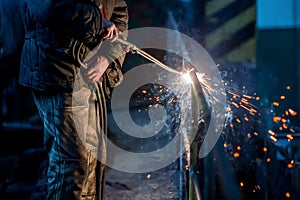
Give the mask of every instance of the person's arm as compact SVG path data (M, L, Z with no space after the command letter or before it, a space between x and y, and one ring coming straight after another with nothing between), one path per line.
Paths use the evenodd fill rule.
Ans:
M105 42L103 46L104 52L104 56L109 59L111 63L109 67L107 68L106 73L107 80L110 88L112 88L120 84L122 80L123 75L121 70L126 56L126 52L120 43L116 42ZM113 9L112 15L109 21L113 24L122 35L121 37L125 37L126 40L126 36L128 28L128 18L129 20L128 13L127 5L125 1L126 0L116 0L115 5Z
M112 17L111 15L110 21L114 23L119 30L119 31L123 32L128 30L128 20L129 20L127 4L126 4L125 0L116 0L115 2L116 4L113 10Z
M126 53L120 43L114 42L114 38L119 37L119 32L123 31L127 31L128 27L128 14L127 5L124 0L120 0L115 2L116 3L112 14L111 20L103 19L103 25L104 33L106 33L103 38L106 41L102 43L100 50L101 54L100 56L94 57L88 62L89 67L86 75L91 82L99 81L102 76L105 72L110 88L114 87L119 84L122 80L123 75L121 70L123 63L125 59Z
M67 35L83 43L88 46L94 46L98 44L101 40L102 22L102 18L100 9L94 4L89 1L85 0L27 0L28 7L30 12L34 15L36 20L40 22L40 24L52 27L56 31L62 34Z

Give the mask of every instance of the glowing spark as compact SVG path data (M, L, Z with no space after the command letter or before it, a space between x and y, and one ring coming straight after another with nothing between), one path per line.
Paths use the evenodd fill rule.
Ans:
M265 147L263 149L264 152L267 152L268 149Z
M234 102L231 102L231 104L235 106L237 108L239 108L238 104Z
M276 116L273 117L273 122L277 123L278 122L282 119L280 118L282 117Z
M289 130L293 133L297 132L293 129L291 129Z
M267 161L268 163L271 162L271 158L267 158Z
M149 179L151 178L151 174L148 174L146 178Z
M286 166L290 169L293 168L293 164L290 163Z
M237 150L241 150L241 147L239 146L237 146Z
M277 102L273 102L273 105L278 107L279 105L279 103Z
M292 195L288 192L285 193L286 198L290 198L291 196Z
M240 182L240 186L243 187L244 185L244 183L242 182Z
M281 101L282 100L286 99L286 97L282 95L283 96L280 96Z
M294 164L296 162L293 160L291 160L291 164Z
M254 112L250 112L251 115L254 116L255 116L255 113Z
M296 116L297 114L297 112L291 109L288 109L289 113L293 116Z
M273 136L275 136L275 135L274 131L270 130L268 130L268 133Z
M250 112L251 112L251 108L249 108L244 105L240 105L241 107Z
M232 155L236 158L237 158L241 155L237 152L236 152Z
M287 86L286 88L287 90L291 90L291 86Z
M142 90L141 93L146 94L147 94L147 90Z
M212 79L213 78L206 77L206 80L211 81ZM201 75L198 73L197 73L198 75L197 76ZM204 75L202 74L203 79L204 77Z
M261 189L260 185L255 185L255 187L258 191L259 190Z
M273 142L277 142L277 140L274 136L270 136L271 140L273 140Z
M224 148L227 148L227 144L225 142L224 144Z
M292 135L291 134L287 134L286 136L289 140L293 140L294 139Z
M228 93L234 96L238 96L239 98L239 95L234 92L230 90L229 89Z
M242 98L241 101L241 103L248 104L249 104L248 100L244 98Z
M213 98L215 101L215 102L219 102L219 101L214 95Z
M255 97L251 97L253 96L243 94L243 97L250 99L254 98Z
M256 132L252 133L256 136L258 136L258 133Z
M201 83L203 87L204 86L205 89L211 92L212 93L217 91L211 87L210 86L205 80L206 80L210 81L211 79L207 77L204 77L203 73L202 75L198 73L196 73L198 79Z

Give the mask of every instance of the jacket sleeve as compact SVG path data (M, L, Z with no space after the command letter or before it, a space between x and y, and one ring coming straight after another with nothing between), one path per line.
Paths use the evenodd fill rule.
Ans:
M107 54L105 56L109 58L112 62L112 63L106 71L107 80L108 82L108 86L111 88L115 87L120 84L123 78L122 68L126 55L126 53L123 48L122 45L117 42L112 43L110 42L105 42L103 46L105 54ZM114 23L121 32L126 36L128 29L128 9L125 0L115 0L115 3L111 17L109 20Z
M101 12L97 5L87 0L26 0L30 11L41 24L45 24L49 25L58 32L71 37L82 42L88 46L92 46L98 43L101 39L101 33L102 21Z
M116 0L115 3L115 7L114 7L112 15L110 21L111 21L117 26L119 30L123 32L128 30L128 10L126 2L123 0Z

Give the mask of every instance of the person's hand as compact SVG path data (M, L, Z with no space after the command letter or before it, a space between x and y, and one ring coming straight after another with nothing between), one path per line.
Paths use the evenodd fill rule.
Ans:
M106 23L110 26L106 27L107 33L103 38L106 39L111 39L112 43L113 42L117 39L118 39L120 33L121 35L121 33L114 23L110 22L111 23Z
M93 83L100 80L101 81L102 76L108 67L109 66L109 62L106 57L102 56L95 58L95 61L89 64L89 67L86 74L89 81Z
M122 37L123 40L127 40L127 38L126 34L122 34L122 32L118 30L118 29L114 23L108 20L103 18L102 21L103 21L103 25L107 32L107 33L104 37L104 39L112 39L112 43L113 42L119 37Z

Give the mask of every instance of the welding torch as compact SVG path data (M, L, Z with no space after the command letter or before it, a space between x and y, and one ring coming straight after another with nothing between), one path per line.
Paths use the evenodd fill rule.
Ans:
M193 67L188 69L187 68L185 72L181 72L174 69L166 65L151 55L146 52L142 50L132 43L119 37L114 41L121 43L123 45L127 46L131 51L140 55L156 64L166 70L172 73L179 75L183 75L187 72L192 81L192 87L196 102L199 106L199 110L200 110L202 117L200 118L204 118L205 121L209 121L210 117L210 110L208 105L205 99L205 96L201 85L200 82L197 77L197 70Z
M166 65L151 55L146 52L142 50L132 43L126 40L122 39L119 36L115 41L120 43L126 46L133 52L144 57L145 58L156 64L166 70L170 72L176 74L181 75L184 73L179 71L178 71Z

